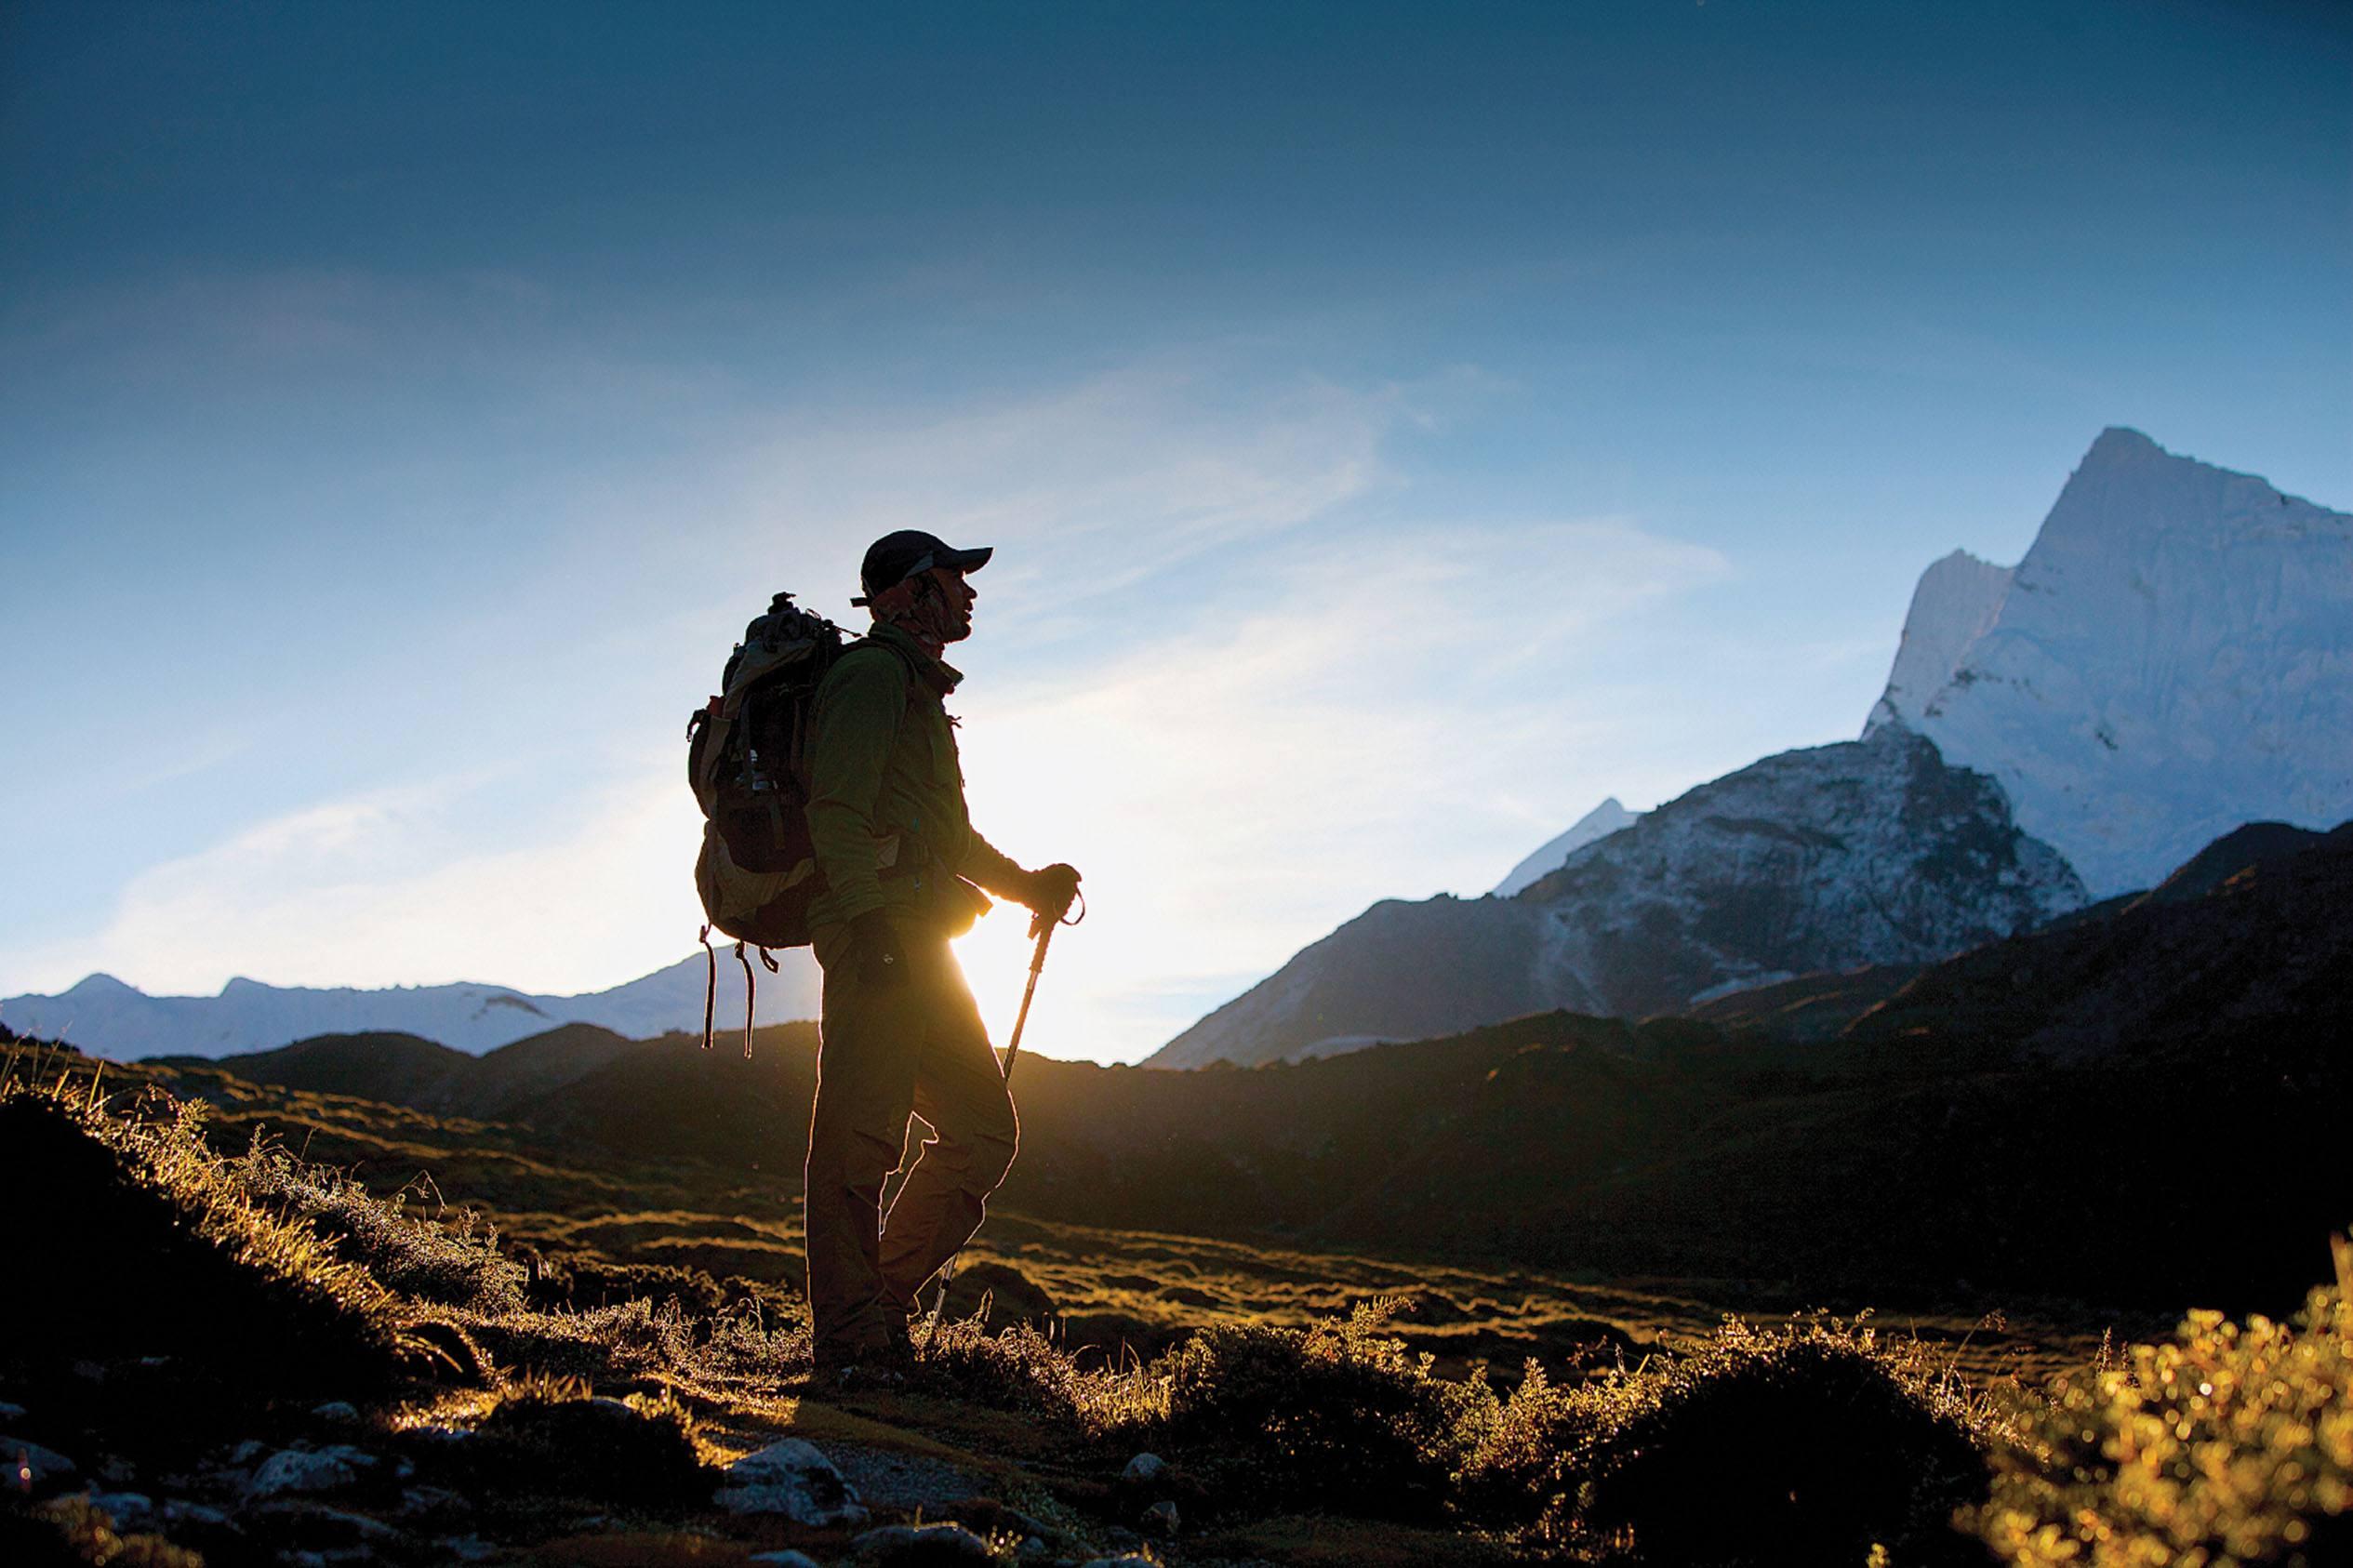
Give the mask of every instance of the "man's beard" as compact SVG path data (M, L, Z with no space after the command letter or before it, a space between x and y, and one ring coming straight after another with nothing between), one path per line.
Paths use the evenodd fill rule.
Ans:
M942 597L924 597L889 618L916 639L933 658L938 657L945 645L967 639L972 634L972 618L969 609L959 609Z
M967 639L972 634L973 625L970 607L956 605L945 591L936 591L919 600L915 609L915 617L926 635L944 645Z

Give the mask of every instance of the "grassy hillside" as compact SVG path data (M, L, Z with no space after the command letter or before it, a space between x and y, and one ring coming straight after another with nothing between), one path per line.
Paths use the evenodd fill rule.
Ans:
M1636 1024L1561 1014L1293 1065L1176 1072L1027 1058L1019 1071L1024 1145L999 1209L1057 1225L1182 1234L1308 1250L1364 1249L1447 1264L1720 1281L1742 1299L1978 1307L2052 1299L2166 1311L2185 1298L2276 1311L2295 1301L2315 1240L2353 1216L2353 1194L2333 1152L2353 1114L2353 1069L2338 1044L2353 1028L2353 832L2234 834L2161 889L2063 927L1991 945L1927 969L1817 977L1686 1018ZM696 1162L712 1183L789 1195L800 1167L816 1060L811 1029L764 1030L751 1059L677 1037L636 1044L576 1028L468 1059L412 1042L326 1041L179 1072L189 1092L209 1093L207 1072L393 1100L437 1120L505 1122L508 1133L420 1131L419 1142L464 1161L506 1136L529 1163ZM2201 1155L2215 1129L2264 1127L2264 1162ZM712 1254L761 1244L720 1236L695 1244ZM2196 1249L2169 1244L2183 1226L2205 1238ZM2182 1122L2184 1096L2195 1096L2205 1120Z
M0 1353L0 1394L29 1479L0 1512L0 1554L12 1562L445 1561L738 1562L788 1547L836 1563L1084 1561L1117 1551L1151 1563L1988 1563L2240 1561L2319 1566L2345 1543L2353 1434L2353 1256L2293 1323L2196 1314L2174 1335L2041 1379L1974 1374L1950 1344L1815 1315L1778 1325L1684 1321L1644 1343L1598 1317L1588 1349L1468 1374L1402 1341L1411 1307L1360 1289L1371 1262L1004 1219L968 1281L1011 1304L995 1318L951 1314L902 1381L818 1387L808 1380L805 1322L791 1294L646 1258L721 1210L592 1214L601 1203L687 1198L697 1176L658 1185L671 1162L558 1167L502 1128L215 1078L228 1153L206 1150L199 1115L54 1051L14 1063L0 1092L0 1147L44 1196L58 1268L23 1271ZM1123 1289L1186 1284L1194 1326L1140 1354L1078 1354L1020 1316L1094 1249L1140 1271ZM740 1456L789 1435L815 1443L862 1492L867 1516L805 1521L741 1510ZM1403 1272L1424 1312L1484 1334L1526 1314L1531 1275ZM282 1144L235 1136L249 1119L390 1162L448 1152L439 1176L386 1196ZM460 1169L560 1201L538 1246L496 1234L454 1179ZM1556 1282L1629 1315L1670 1298ZM786 1239L749 1211L732 1220L749 1248ZM2198 1479L2172 1484L2173 1455L2197 1452Z

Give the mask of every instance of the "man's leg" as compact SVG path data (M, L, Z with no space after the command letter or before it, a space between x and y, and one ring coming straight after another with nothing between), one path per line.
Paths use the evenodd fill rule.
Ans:
M925 1027L920 988L908 982L880 993L861 984L850 963L837 961L824 969L818 1078L813 1109L804 1180L804 1223L815 1354L819 1366L852 1362L904 1345L906 1315L884 1283L880 1248L880 1201L887 1177L898 1163L913 1099L918 1045Z
M917 1292L978 1228L985 1214L985 1200L1002 1182L1016 1153L1018 1128L1012 1099L975 1003L945 941L909 944L917 983L928 997L914 1078L914 1109L936 1133L924 1142L891 1209L882 1238L881 1272L885 1291L906 1309L912 1310Z

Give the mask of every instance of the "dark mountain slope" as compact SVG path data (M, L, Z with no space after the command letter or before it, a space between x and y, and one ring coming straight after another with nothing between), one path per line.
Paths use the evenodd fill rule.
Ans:
M2215 1053L2227 1049L2268 1053L2267 1031L2278 1030L2282 1042L2353 1039L2353 824L2346 824L2285 857L2267 855L2215 883L2211 860L2197 875L2213 884L2203 895L2168 894L2179 877L2100 923L2086 923L1989 945L1921 974L1889 1001L1854 1020L1843 1037L1858 1044L1948 1038L1996 1043L2020 1053L2070 1059Z
M1864 740L1782 753L1697 788L1582 849L1513 898L1381 904L1297 955L1274 976L1197 1023L1151 1057L1153 1066L1198 1067L1221 1058L1245 1065L1420 1033L1469 1028L1549 1006L1637 1017L1682 1009L1718 991L1767 984L1829 966L1930 962L2082 905L2082 885L2052 849L2015 829L2001 793L1986 776L1948 766L1928 741L1893 725Z
M2320 844L2330 835L2280 822L2251 822L2213 841L2144 896L2160 902L2179 902L2199 897L2216 889L2243 871L2280 861L2291 860Z
M1000 1203L1017 1212L1091 1224L1667 1275L1765 1281L1795 1295L1948 1297L1964 1288L2165 1306L2187 1299L2275 1309L2302 1287L2325 1236L2353 1218L2353 1183L2340 1149L2353 1112L2346 976L2353 973L2353 831L2340 831L2292 858L2258 861L2200 897L2138 902L2104 922L2014 938L1922 970L1836 1038L1794 1039L1673 1017L1636 1024L1555 1012L1439 1039L1256 1069L1172 1071L1025 1058L1017 1080L1023 1150ZM513 1120L566 1149L702 1161L781 1185L797 1180L814 1077L814 1032L804 1026L762 1031L751 1059L683 1037L627 1045L609 1062L516 1110ZM1830 977L1852 999L1869 977Z
M443 1113L464 1113L465 1086L477 1060L460 1051L406 1033L326 1034L271 1050L227 1058L224 1064L247 1082L303 1091L398 1103ZM156 1066L186 1065L210 1059L193 1056L152 1058Z
M498 1048L477 1058L465 1080L464 1113L481 1119L506 1119L629 1054L638 1043L596 1025L573 1023Z

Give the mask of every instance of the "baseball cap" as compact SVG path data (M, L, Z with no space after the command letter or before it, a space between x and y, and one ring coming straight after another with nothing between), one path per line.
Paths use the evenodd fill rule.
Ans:
M924 571L939 566L972 572L987 563L993 552L991 547L955 550L930 533L912 529L894 532L876 540L865 553L860 575L865 595L852 601L853 605L866 605L871 598Z

